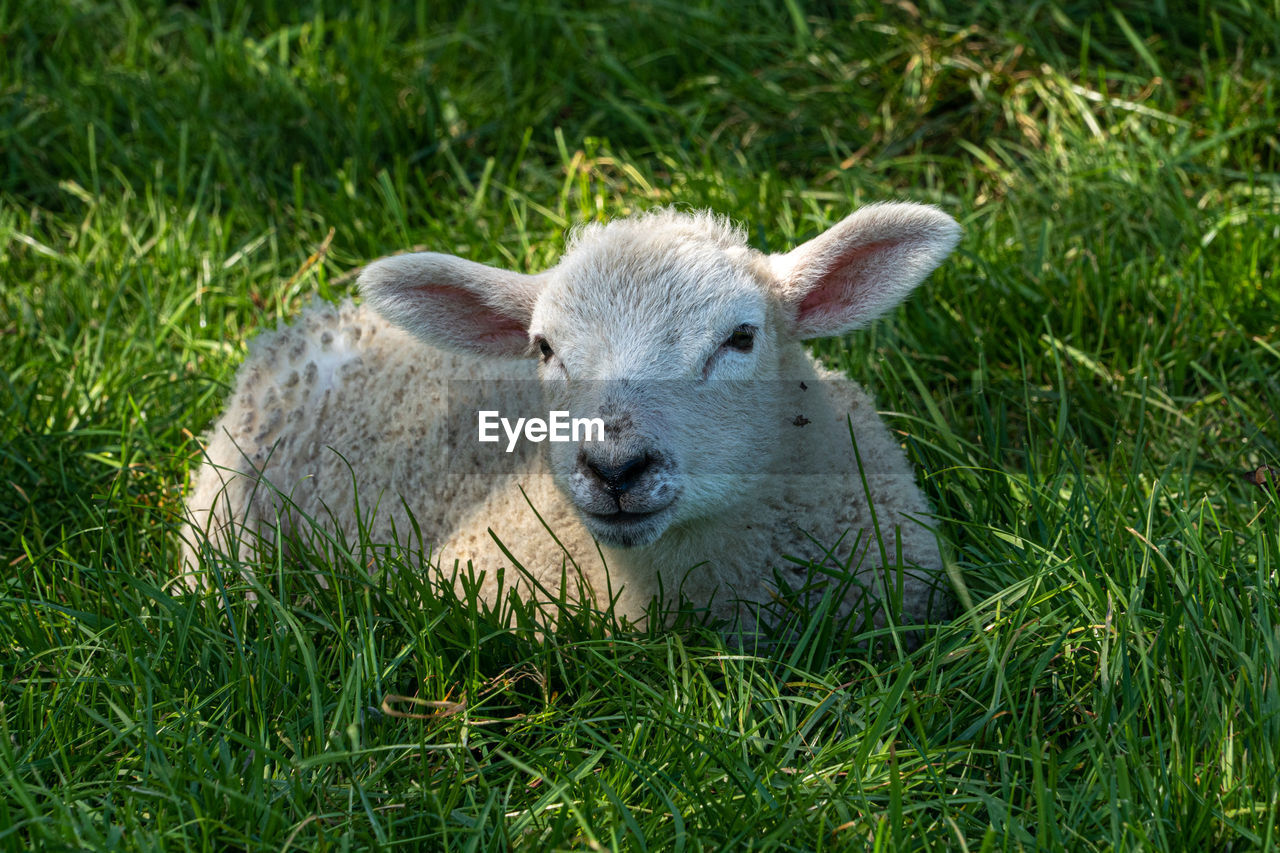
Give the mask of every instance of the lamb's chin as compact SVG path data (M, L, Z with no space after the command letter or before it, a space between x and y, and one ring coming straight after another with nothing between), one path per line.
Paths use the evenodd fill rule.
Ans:
M610 515L600 515L580 510L584 523L593 536L603 545L619 548L635 548L649 545L657 541L667 529L671 520L671 514L668 508L651 513L636 513L622 512Z

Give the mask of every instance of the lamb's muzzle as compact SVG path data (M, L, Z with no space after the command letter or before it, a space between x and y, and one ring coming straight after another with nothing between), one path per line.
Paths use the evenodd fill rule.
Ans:
M612 498L620 504L620 496L631 491L638 485L653 457L648 452L631 457L612 467L603 461L597 462L584 450L580 451L579 464L595 475L600 487Z
M677 472L667 456L655 450L636 447L634 441L606 441L581 445L566 491L588 527L598 539L620 547L630 547L651 542L661 535L670 519L679 493Z

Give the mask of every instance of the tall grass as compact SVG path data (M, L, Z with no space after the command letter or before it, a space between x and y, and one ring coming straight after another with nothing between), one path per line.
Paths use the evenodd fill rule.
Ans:
M681 2L309 3L82 3L0 5L0 703L0 840L9 847L154 849L547 848L702 849L1275 849L1280 818L1280 512L1273 480L1245 477L1280 462L1280 290L1275 267L1280 235L1280 3L1272 2L882 4ZM388 251L421 245L524 270L552 263L571 224L667 203L714 208L745 224L760 249L787 249L863 203L888 197L939 203L965 224L960 253L895 317L814 351L871 387L922 472L968 606L911 652L889 641L851 642L825 625L778 649L748 654L705 630L618 632L599 614L569 611L549 634L432 583L414 549L390 557L402 570L369 575L365 541L320 545L300 563L272 559L204 596L174 590L181 495L200 433L217 413L247 339L293 314L308 298L350 294L352 268Z

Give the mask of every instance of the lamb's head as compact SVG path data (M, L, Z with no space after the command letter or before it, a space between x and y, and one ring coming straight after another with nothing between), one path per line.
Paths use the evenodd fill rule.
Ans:
M537 276L512 273L439 254L408 254L376 261L361 276L362 292L385 317L432 344L500 357L536 357L550 407L604 422L604 434L550 445L551 470L593 534L604 544L629 548L653 543L672 526L727 512L752 495L778 445L783 419L777 385L800 340L842 333L861 326L900 303L952 250L960 234L955 221L933 208L909 203L867 206L792 252L769 256L748 247L744 234L714 215L661 211L577 231L559 265Z

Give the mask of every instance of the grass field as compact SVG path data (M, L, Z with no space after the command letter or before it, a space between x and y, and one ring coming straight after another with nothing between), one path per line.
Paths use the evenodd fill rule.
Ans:
M1280 500L1244 475L1280 461L1280 1L974 3L682 2L302 3L0 2L0 845L18 848L331 850L400 845L423 849L1277 849L1280 836ZM571 224L668 203L714 208L745 224L760 249L788 249L864 203L891 197L940 204L966 227L960 251L905 308L865 332L814 349L873 389L917 465L964 584L965 611L908 653L886 636L851 645L827 624L770 654L744 655L705 629L624 633L579 612L546 637L430 591L413 571L369 577L359 544L317 560L325 581L285 563L266 566L252 608L242 583L201 597L174 592L182 487L251 336L295 312L314 292L333 300L354 290L350 270L381 254L418 245L529 271L552 263Z

